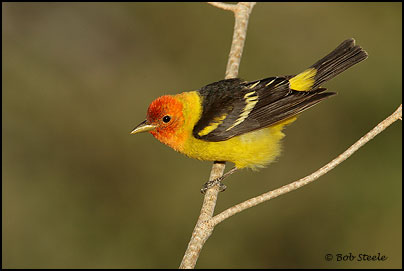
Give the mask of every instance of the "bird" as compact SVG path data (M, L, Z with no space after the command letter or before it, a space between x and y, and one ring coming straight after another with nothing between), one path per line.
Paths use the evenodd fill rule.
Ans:
M197 90L183 92L175 95L164 95L152 101L148 108L146 119L134 128L131 133L149 132L158 140L175 150L189 157L201 160L228 162L234 163L234 167L219 178L205 183L202 189L203 194L209 187L218 184L223 191L226 187L220 182L238 169L249 168L255 170L265 167L276 159L281 154L281 141L284 136L283 130L285 126L294 122L299 114L327 98L336 94L335 92L327 92L323 84L354 65L366 59L369 54L358 45L354 45L356 41L352 38L344 41L330 53L316 62L308 68L298 74L283 76L275 76L253 81L246 81L239 78L224 79L204 86Z

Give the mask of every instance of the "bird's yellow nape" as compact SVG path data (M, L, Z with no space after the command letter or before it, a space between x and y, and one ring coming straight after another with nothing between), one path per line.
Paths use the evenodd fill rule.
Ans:
M155 129L158 126L150 124L145 120L133 129L130 134L136 134L138 133L150 131Z

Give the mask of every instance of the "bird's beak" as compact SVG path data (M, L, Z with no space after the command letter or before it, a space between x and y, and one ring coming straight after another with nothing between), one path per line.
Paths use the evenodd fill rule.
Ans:
M145 120L133 129L130 134L135 134L143 132L146 132L154 129L158 126L150 124Z

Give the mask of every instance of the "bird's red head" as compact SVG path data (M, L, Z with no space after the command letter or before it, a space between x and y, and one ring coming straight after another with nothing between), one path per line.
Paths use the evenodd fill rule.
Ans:
M181 141L180 129L184 123L183 109L183 105L181 101L174 96L169 95L165 95L158 98L151 103L148 109L146 122L147 124L155 126L155 129L149 131L156 138L163 143L168 145L178 150L178 145Z

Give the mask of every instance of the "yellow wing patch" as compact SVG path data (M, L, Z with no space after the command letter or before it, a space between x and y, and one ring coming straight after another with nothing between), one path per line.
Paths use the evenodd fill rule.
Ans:
M229 114L223 114L222 116L214 118L212 122L198 133L199 136L203 136L208 134L217 128L223 121L227 116Z
M257 82L252 85L248 87L251 89L252 89L260 83L260 81Z
M300 73L294 77L289 80L290 86L291 89L299 91L309 91L315 82L314 78L316 74L317 70L314 68L310 68Z
M266 86L268 86L274 82L277 78L276 76L275 79L274 79L265 85Z
M230 127L225 130L228 131L241 123L246 119L258 101L258 95L257 97L255 90L244 95L244 100L245 98L246 105L243 110L239 117Z

